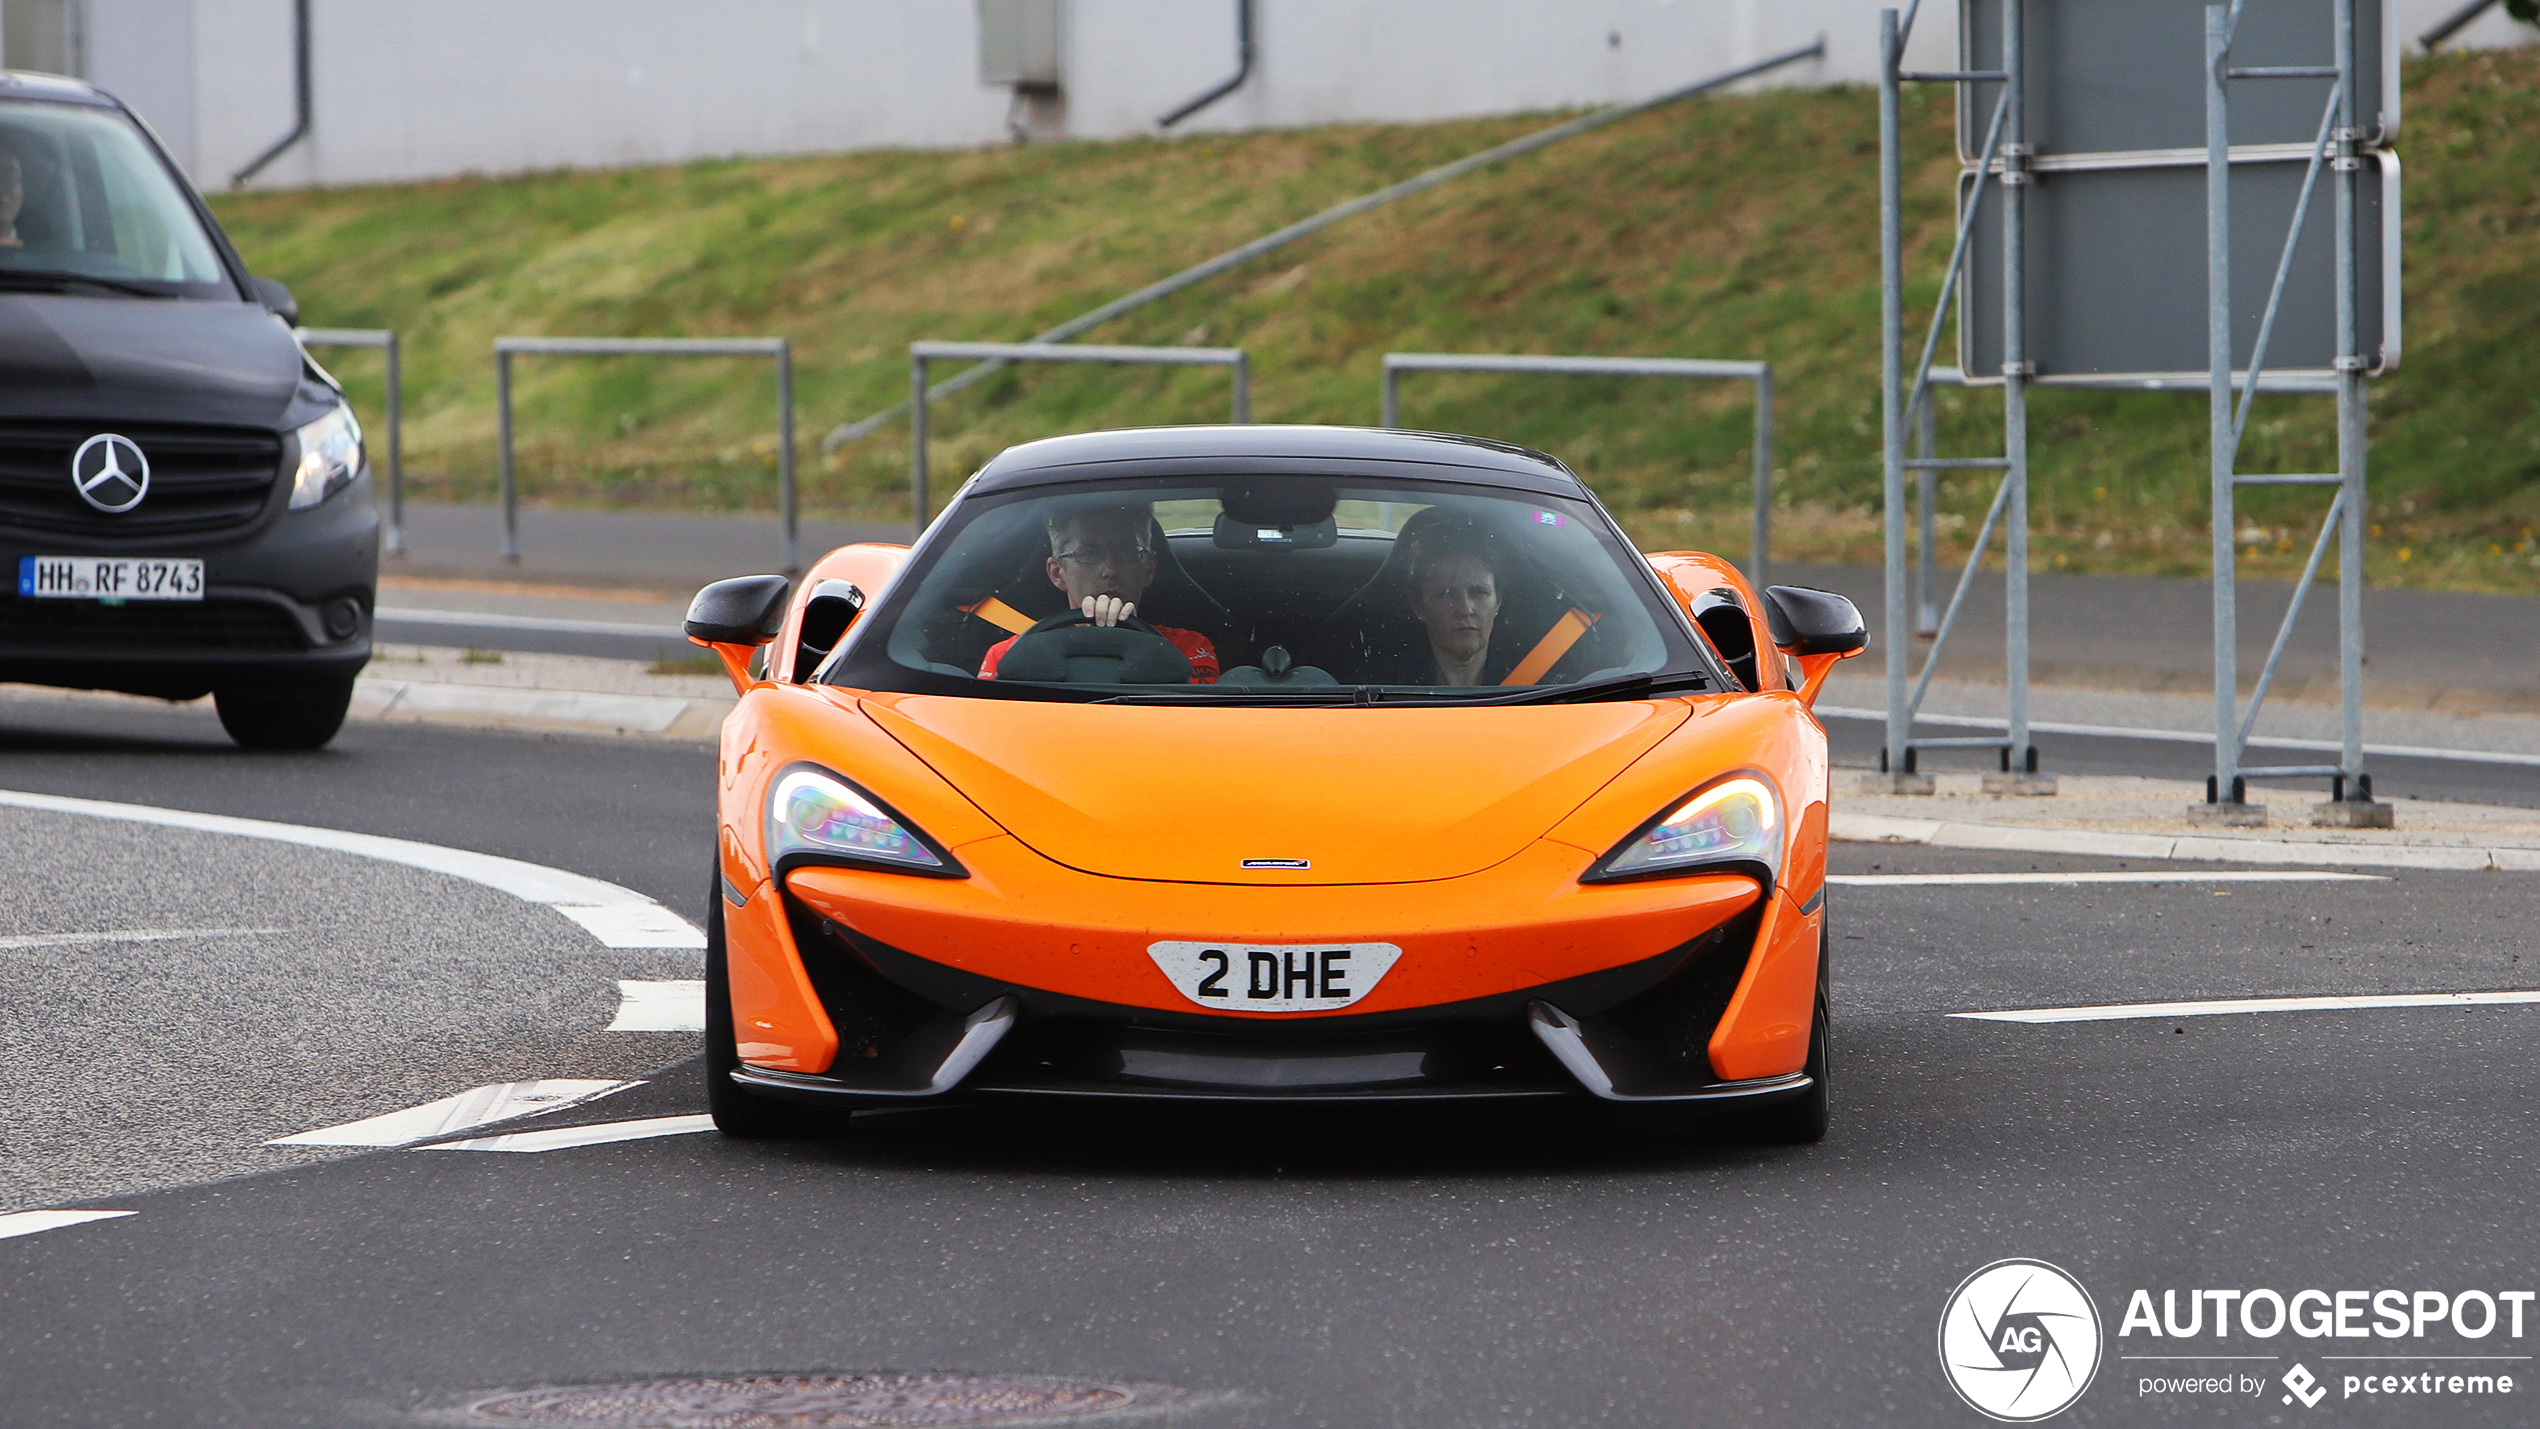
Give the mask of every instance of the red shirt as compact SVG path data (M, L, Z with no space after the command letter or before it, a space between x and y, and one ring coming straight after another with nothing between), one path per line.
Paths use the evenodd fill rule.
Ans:
M1156 627L1157 631L1180 651L1192 666L1192 683L1214 683L1220 674L1219 659L1210 640L1197 632L1174 627ZM1018 637L1009 637L991 647L986 653L979 671L979 678L993 679L1001 658Z

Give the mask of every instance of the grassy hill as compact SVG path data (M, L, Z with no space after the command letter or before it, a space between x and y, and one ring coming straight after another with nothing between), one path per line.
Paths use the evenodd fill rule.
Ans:
M821 455L818 434L906 395L905 344L920 337L1015 340L1319 208L1540 126L1542 117L954 152L888 152L220 197L214 204L252 265L292 285L312 326L395 326L405 333L409 489L428 497L482 498L494 489L491 341L497 334L786 335L796 343L806 506L877 519L905 515L905 427ZM1088 341L1241 345L1253 355L1256 420L1374 422L1379 355L1388 350L1587 352L1769 358L1779 377L1779 549L1795 557L1875 559L1878 458L1875 101L1867 90L1785 91L1674 105L1361 217L1088 334ZM2540 588L2540 48L2415 61L2406 80L2407 361L2374 389L2374 578L2395 583ZM773 505L773 382L764 361L524 358L516 366L524 491L538 501L715 509ZM1406 382L1406 424L1500 436L1552 450L1584 473L1646 544L1699 541L1741 551L1748 430L1744 390L1657 382L1418 376ZM2206 405L2200 396L2047 392L2033 399L2037 558L2054 568L2203 572ZM1222 419L1222 372L1043 368L996 378L940 409L936 470L958 475L1018 439L1097 426ZM1948 96L1929 86L1910 96L1907 223L1920 304L1932 302L1950 238ZM2334 458L2327 399L2273 398L2252 421L2247 468L2318 471ZM2262 493L2246 502L2244 534L2261 565L2297 570L2322 501L2304 493ZM1943 445L1978 451L1999 440L1998 398L1956 393L1943 399ZM1990 494L1989 477L1948 482L1945 530L1971 532ZM375 356L327 354L375 413Z

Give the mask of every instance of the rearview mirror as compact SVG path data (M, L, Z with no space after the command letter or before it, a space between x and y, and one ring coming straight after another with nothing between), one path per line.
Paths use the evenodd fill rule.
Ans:
M756 647L774 640L780 632L791 582L783 575L762 575L721 580L703 587L690 604L683 627L686 636L700 644Z
M1790 656L1851 655L1867 648L1868 638L1865 622L1852 602L1839 594L1805 587L1773 586L1766 591L1768 625L1775 645Z
M289 289L280 281L265 277L254 277L251 281L259 302L276 315L288 326L296 328L299 324L299 307Z

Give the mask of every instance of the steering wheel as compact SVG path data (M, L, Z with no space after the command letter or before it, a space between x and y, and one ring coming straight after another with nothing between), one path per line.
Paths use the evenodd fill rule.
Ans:
M1150 623L1133 615L1110 627L1098 626L1083 611L1068 609L1042 619L1017 636L997 665L998 678L1048 683L1095 684L1188 684L1193 673L1188 658Z

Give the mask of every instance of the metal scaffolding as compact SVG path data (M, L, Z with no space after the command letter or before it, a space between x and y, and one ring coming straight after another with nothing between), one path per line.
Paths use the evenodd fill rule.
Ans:
M1996 750L2002 771L2027 792L2052 792L2052 779L2037 776L2038 754L2029 730L2028 471L2027 388L2033 369L2026 356L2025 192L2030 181L2023 121L2022 0L2003 0L2003 57L2000 70L1905 71L1902 56L1920 0L1901 19L1894 9L1880 11L1880 185L1882 264L1882 382L1886 737L1880 764L1898 792L1929 792L1931 783L1916 770L1918 751L1942 747ZM1907 82L1998 83L2001 87L1980 149L1968 171L1956 234L1940 295L1909 382L1904 371L1901 94ZM1989 186L1998 174L2002 272L2003 455L1946 457L1906 453L1908 428L1927 423L1937 345L1971 248L1971 238ZM1914 737L1914 719L1997 526L2003 528L2007 579L2007 719L2003 736ZM1951 599L1936 621L1920 677L1908 689L1913 630L1921 621L1909 590L1907 473L1922 483L1945 470L2000 471L2000 482ZM1924 522L1923 560L1929 560L1930 525Z
M2314 821L2341 826L2389 827L2391 806L2372 801L2370 775L2364 771L2361 725L2362 611L2366 523L2366 374L2377 364L2363 353L2359 306L2358 184L2367 159L2387 132L2358 124L2357 0L2333 0L2331 65L2234 66L2231 54L2244 0L2206 4L2204 64L2214 639L2215 764L2199 814L2219 823L2263 824L2264 806L2247 803L2248 780L2327 777L2332 794ZM2339 470L2326 474L2243 474L2236 469L2238 451L2257 394L2305 222L2323 170L2329 173L2334 205L2335 394ZM2230 85L2233 81L2326 82L2328 94L2243 380L2235 385L2233 350ZM2240 762L2296 622L2332 539L2338 547L2340 750L2335 764L2248 766ZM2236 492L2251 485L2333 488L2331 503L2244 711L2238 704Z

